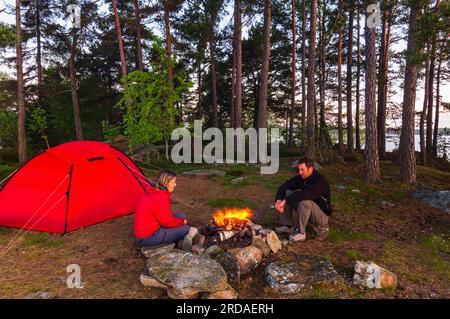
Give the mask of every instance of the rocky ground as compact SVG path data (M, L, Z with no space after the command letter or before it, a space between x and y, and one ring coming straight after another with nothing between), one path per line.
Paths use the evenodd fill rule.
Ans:
M242 278L236 290L239 298L450 298L450 214L429 205L420 199L412 196L416 188L400 184L397 180L399 167L391 162L382 162L383 182L368 185L363 181L361 161L347 164L322 165L321 170L329 179L332 189L332 198L335 210L330 221L330 234L326 241L311 240L290 244L288 248L264 258L258 268ZM87 227L62 236L30 231L24 234L16 229L0 227L0 250L4 249L14 238L19 238L17 244L0 258L0 297L9 298L168 298L164 291L143 286L139 279L145 267L145 259L133 255L132 234L133 219L131 215ZM216 208L242 205L253 208L255 212L254 221L270 229L274 225L277 213L269 207L273 204L274 191L281 182L293 174L289 167L293 159L285 158L279 173L273 176L259 176L259 167L245 165L215 166L211 168L224 171L226 175L180 176L175 190L174 211L184 211L192 225L199 226L209 221ZM271 263L291 261L300 255L320 258L330 262L342 279L337 284L317 286L294 294L285 295L271 289L265 280L266 267ZM398 281L397 289L362 289L351 284L356 260L372 261L396 274ZM450 190L450 173L419 166L417 188L436 190ZM69 289L66 284L67 266L71 264L78 264L81 269L82 289ZM171 166L180 172L195 168L187 165ZM155 172L150 170L147 175L153 176Z

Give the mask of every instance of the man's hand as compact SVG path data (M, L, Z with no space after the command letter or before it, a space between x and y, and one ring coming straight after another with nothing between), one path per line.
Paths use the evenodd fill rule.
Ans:
M282 213L284 211L285 203L286 205L286 200L277 200L275 204L275 208L278 212Z

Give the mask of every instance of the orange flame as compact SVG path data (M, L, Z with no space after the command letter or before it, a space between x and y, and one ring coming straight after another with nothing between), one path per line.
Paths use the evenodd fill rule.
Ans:
M220 227L224 227L228 229L231 229L248 221L253 215L253 211L249 208L223 208L225 209L217 210L213 215L213 220L215 224Z

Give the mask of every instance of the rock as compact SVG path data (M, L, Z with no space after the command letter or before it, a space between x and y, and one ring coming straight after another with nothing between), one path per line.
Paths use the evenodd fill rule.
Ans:
M261 225L253 223L251 220L248 220L247 224L246 225L250 227L252 230L256 232L262 229L263 227Z
M225 290L212 293L202 293L201 298L204 299L236 299L237 297L237 293L231 286L227 286L229 287Z
M336 189L341 190L345 190L348 188L346 186L341 184L337 184L336 187Z
M157 251L159 252L170 251L174 249L175 247L175 243L171 244L164 244L152 246L144 246L141 248L141 252L147 259L153 253Z
M263 257L267 257L270 254L271 250L267 243L263 240L259 238L253 238L252 243L251 245L258 248L262 251Z
M203 246L205 242L206 238L205 236L199 233L198 233L194 236L193 241L193 245L196 245Z
M192 252L196 253L197 254L203 254L205 252L205 248L199 245L193 245L191 248Z
M174 299L199 299L201 295L199 294L201 293L185 294L176 292L173 288L168 288L167 290L167 294L169 298Z
M211 257L221 265L225 271L228 277L228 279L230 283L235 285L239 285L240 281L241 272L239 263L237 259L234 255L229 252L221 252L215 255L211 255Z
M153 288L163 289L167 289L168 287L168 286L161 283L152 277L151 277L147 274L143 273L140 277L140 282L145 286Z
M237 178L236 178L232 180L231 179L231 184L235 185L239 184L244 181L245 177L239 177Z
M355 273L353 279L353 283L358 286L362 287L373 288L397 288L397 279L395 274L388 270L383 268L376 264L372 262L356 261L354 269Z
M434 191L422 189L422 190L415 191L412 195L415 199L416 198L420 199L429 205L436 208L441 210L447 213L450 213L450 191Z
M213 245L205 249L204 254L210 255L214 255L219 253L223 251L222 250L219 246L215 245Z
M183 175L192 176L201 176L218 175L222 176L226 174L224 173L226 172L218 170L200 169L196 169L198 170L193 170L184 172L182 173Z
M276 253L280 250L282 249L282 244L277 235L274 231L272 231L267 235L266 240L268 245L272 251L272 252Z
M265 272L265 278L270 287L276 291L283 294L292 294L297 293L304 289L310 288L319 284L335 284L340 278L339 274L334 269L330 261L314 257L300 255L293 261L280 261L274 262L268 265Z
M352 189L351 191L352 193L356 193L359 194L360 192L360 190L356 189Z
M153 251L148 255L147 266L149 276L155 279L159 282L171 288L170 294L177 297L186 296L191 296L203 292L213 292L225 290L227 286L227 275L221 265L204 254L200 255L184 252L178 249L173 249L164 251L158 250Z
M260 229L257 233L261 235L266 236L273 231L270 229Z
M48 292L35 292L37 293L33 293L26 296L25 299L49 299L50 297L50 293Z
M246 246L248 247L232 249L228 251L235 256L239 265L240 271L240 275L245 275L249 273L254 269L258 267L262 260L263 256L263 252L258 248L254 246Z

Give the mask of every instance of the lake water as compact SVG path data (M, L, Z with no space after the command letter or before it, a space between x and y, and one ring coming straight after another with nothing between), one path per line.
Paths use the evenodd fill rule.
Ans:
M393 151L398 149L400 138L400 133L398 134L388 134L386 138L387 139L386 144L386 151L389 152ZM447 157L448 155L449 157L450 149L450 135L444 135L439 139L438 140L438 155L439 157L443 156L444 148L446 148ZM416 151L420 151L420 136L419 134L415 134L415 149Z

